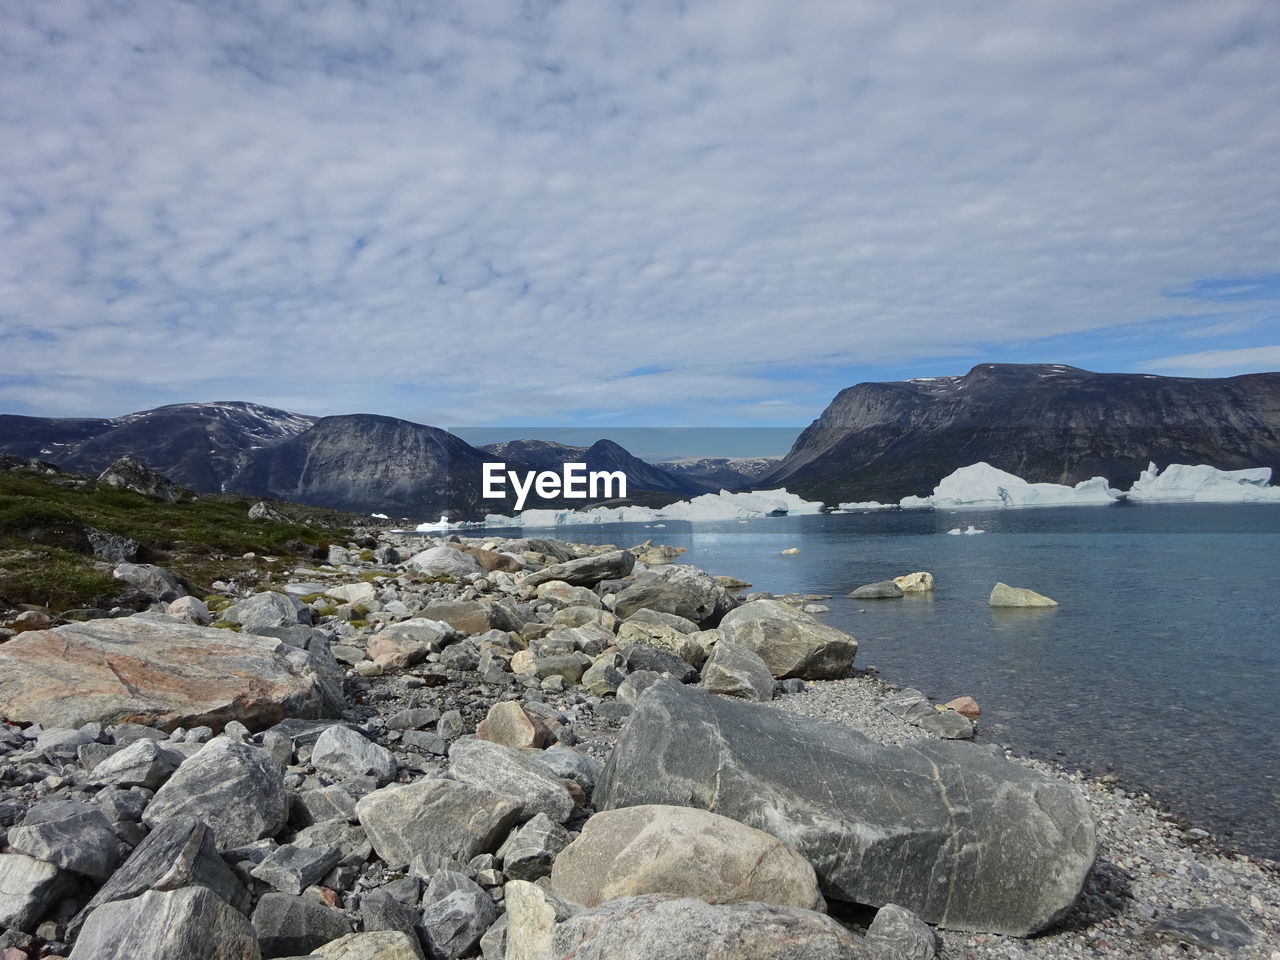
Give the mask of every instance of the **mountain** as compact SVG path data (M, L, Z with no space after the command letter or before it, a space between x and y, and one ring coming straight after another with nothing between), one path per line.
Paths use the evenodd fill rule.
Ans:
M228 492L253 494L299 503L391 515L434 519L447 510L451 515L471 514L481 497L482 465L489 457L443 429L378 415L356 414L321 418L308 430L276 444L252 451L226 487Z
M0 416L0 451L41 457L75 473L95 475L121 457L129 454L180 485L207 492L218 492L253 450L286 440L310 428L316 419L270 407L237 401L170 405L108 420L81 420Z
M535 469L559 471L562 464L568 462L585 463L588 471L622 471L627 475L629 493L643 491L684 496L695 496L709 491L710 487L694 478L682 475L638 458L614 441L602 439L588 447L572 446L548 441L532 440L518 440L488 445L482 448L485 452L514 463L524 463Z
M769 457L739 458L715 457L692 457L663 461L659 465L667 472L693 480L703 485L705 489L717 492L722 489L736 490L751 486L759 479L777 467L782 457Z
M1223 469L1267 466L1280 471L1280 372L1213 379L1164 377L1145 374L1100 374L1064 365L980 364L962 376L858 384L841 391L817 420L800 435L784 460L753 484L760 489L785 486L794 493L829 503L872 500L895 501L907 495L927 495L938 481L956 469L982 460L1032 482L1075 483L1099 474L1122 488L1131 484L1148 462L1207 464Z

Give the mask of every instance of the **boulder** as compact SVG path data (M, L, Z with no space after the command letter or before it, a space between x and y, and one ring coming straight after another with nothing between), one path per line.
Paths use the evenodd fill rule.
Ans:
M161 567L149 564L121 563L113 571L113 577L128 585L144 596L153 600L167 602L186 596L187 592L173 573Z
M754 901L821 911L826 907L812 866L801 856L769 834L713 813L684 806L642 805L599 812L587 821L579 837L557 856L551 874L551 891L575 903L591 907L615 898L660 892L715 903Z
M989 605L993 607L1011 608L1032 607L1057 607L1058 602L1029 589L1012 587L1001 582L997 582L991 592L989 599Z
M697 623L714 615L718 595L724 591L708 577L706 581L692 579L660 578L655 577L638 582L619 593L614 608L615 614L625 620L640 610L645 609L675 615Z
M720 640L715 645L702 670L701 687L713 693L757 701L773 700L775 682L767 664L756 654L745 646L726 640Z
M563 781L545 767L519 751L473 737L463 737L454 742L450 749L450 773L459 780L495 793L502 793L517 799L522 806L521 820L527 820L542 812L558 823L563 823L574 810L574 801Z
M281 893L299 895L307 888L318 883L342 860L343 854L339 846L299 846L295 844L283 844L270 852L251 872L251 876L266 883Z
M204 824L190 817L178 817L161 824L143 839L124 863L69 924L69 932L73 937L93 911L105 904L134 898L148 891L203 887L209 889L220 899L242 912L247 912L250 900L248 893L217 851L213 831Z
M948 701L943 707L957 712L971 720L976 720L981 714L981 710L979 705L975 699L969 696L961 696Z
M431 960L454 960L474 951L484 933L498 918L499 910L490 896L474 883L469 883L465 888L455 890L425 906L420 927L421 935Z
M551 603L560 608L566 608L583 606L600 610L602 606L600 598L588 587L571 585L563 581L552 580L541 584L535 589L535 594L538 599Z
M58 904L64 894L71 892L74 887L73 879L54 865L23 855L0 852L0 927L32 933L47 913Z
M264 895L253 910L252 921L263 957L271 958L304 956L310 954L313 950L351 933L351 925L342 912L309 896L295 896L271 891Z
M422 960L422 953L416 937L411 937L404 932L392 931L377 931L347 935L318 948L310 956L327 960Z
M895 904L886 904L877 911L865 938L867 943L882 948L887 955L901 960L934 960L938 951L937 937L931 927L910 911Z
M91 782L96 785L115 786L126 789L137 786L150 790L158 790L184 760L182 755L162 747L151 739L140 739L118 751L95 765L92 771Z
M101 882L106 881L129 853L102 810L84 801L46 801L31 809L21 824L9 829L8 844L15 852L29 855L69 872Z
M707 657L707 651L687 633L678 630L670 626L632 619L624 622L620 625L617 635L617 645L622 648L641 645L659 648L670 652L695 668L701 668Z
M851 592L848 596L853 599L865 600L870 599L894 599L904 597L904 590L894 580L886 580L858 587Z
M167 502L178 502L186 491L161 474L128 454L116 460L97 477L98 484L111 488L126 490L144 495L158 498Z
M590 909L577 909L532 884L513 880L506 886L507 920L506 960L656 960L704 960L709 957L737 960L884 960L887 956L822 913L765 903L717 904L656 894L616 899Z
M535 754L530 754L530 758L546 767L563 780L572 781L578 784L588 796L593 792L603 769L603 763L588 754L569 747L557 745Z
M135 898L104 904L90 915L70 955L71 960L260 960L261 955L255 930L246 918L206 888L197 886L170 891L149 891Z
M506 605L475 600L433 601L422 612L422 618L443 622L459 633L467 636L484 633L490 630L518 631L522 625Z
M632 645L623 649L622 653L627 671L632 674L640 672L650 672L669 675L683 683L692 683L698 681L699 673L696 667L667 649L645 645Z
M264 591L237 602L219 612L219 620L240 625L243 631L254 634L263 629L293 626L302 623L307 624L311 623L311 609L296 598L285 593L273 591Z
M624 578L630 575L635 565L635 556L627 550L618 550L594 556L584 557L550 565L539 571L526 575L521 582L525 588L531 589L543 583L555 580L563 581L573 586L585 586L590 587L603 580Z
M859 646L854 638L781 601L769 599L759 599L744 604L725 615L719 628L723 638L746 647L762 658L775 678L797 678L810 680L843 678L848 674Z
M957 929L1025 936L1047 927L1065 914L1078 896L1096 854L1096 829L1086 798L1076 787L1009 762L997 749L947 741L922 741L899 747L880 746L845 725L813 720L706 693L663 680L647 689L613 751L594 796L596 809L607 810L644 804L699 806L773 834L813 864L827 897L876 906L896 902L926 921Z
M40 723L50 727L79 727L86 723L143 723L163 728L210 726L218 730L233 719L256 731L288 717L319 718L335 707L314 657L278 639L139 617L74 622L48 631L28 632L0 646L0 714L11 720Z
M84 526L84 532L93 554L96 558L118 563L135 561L140 544L135 540L90 526Z
M520 802L513 797L454 780L435 779L404 785L393 785L372 792L356 802L356 815L379 857L393 869L403 869L420 853L424 851L465 863L480 854L493 852L515 823L522 809Z
M212 622L213 616L204 601L195 596L180 597L169 604L167 610L168 615L177 619L200 626L206 626Z
M370 638L367 647L367 657L384 670L402 670L423 662L431 651L429 647L399 632L381 631Z
M514 573L524 569L525 563L518 558L509 554L452 542L445 545L451 548L467 554L474 558L486 573L501 572Z
M359 604L367 604L377 600L379 590L373 583L360 581L327 588L323 591L326 595L344 603Z
M1250 946L1256 938L1254 931L1234 910L1217 905L1173 911L1161 917L1148 929L1152 935L1194 945L1206 950L1229 954Z
M344 780L370 776L381 787L395 778L397 771L397 762L391 752L346 725L335 724L321 734L312 748L311 762L319 772L334 780Z
M541 721L528 715L518 702L503 701L493 705L489 710L486 718L477 725L476 734L478 738L512 748L543 748L550 739L550 732Z
M554 860L571 842L571 836L562 826L540 813L512 834L498 851L498 857L502 862L503 871L507 877L531 882L551 874Z
M435 546L414 555L405 564L409 570L427 577L446 577L457 581L468 582L484 575L485 571L477 559L469 554L446 546Z
M291 523L290 518L265 501L258 501L249 508L247 516L252 519L275 523Z
M276 836L285 825L288 809L288 798L284 784L284 767L278 760L261 749L223 737L216 737L188 759L156 794L144 813L143 822L154 829L170 819L194 817L213 829L219 851L250 844L260 839Z
M933 592L935 588L935 582L931 573L920 571L893 578L892 582L898 586L905 593Z

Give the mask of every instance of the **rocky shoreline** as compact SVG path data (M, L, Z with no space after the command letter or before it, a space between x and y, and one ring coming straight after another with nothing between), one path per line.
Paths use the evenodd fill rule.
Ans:
M0 956L7 960L52 956L138 959L300 957L342 960L703 957L961 958L1196 957L1280 958L1280 881L1274 865L1220 852L1204 832L1180 828L1140 795L984 744L972 704L938 705L853 668L857 641L819 621L813 597L775 597L674 561L677 551L647 543L627 550L529 538L426 539L372 532L256 592L229 581L201 600L164 569L123 563L115 575L156 600L150 612L104 611L86 622L61 624L24 613L0 648Z

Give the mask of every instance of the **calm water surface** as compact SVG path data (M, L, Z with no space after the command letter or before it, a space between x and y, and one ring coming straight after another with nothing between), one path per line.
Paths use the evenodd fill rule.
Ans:
M682 561L750 581L760 591L834 594L824 620L853 634L860 642L857 666L876 666L890 682L917 687L936 699L972 694L984 709L978 736L1096 773L1109 771L1156 794L1174 811L1242 850L1280 860L1280 505L1164 505L845 514L692 524L668 522L660 530L640 524L561 527L555 534L570 540L628 545L647 539L689 548ZM852 601L844 596L855 586L918 570L930 570L938 580L936 593L888 601ZM996 580L1037 590L1060 601L1056 609L1005 611L990 609L986 598ZM973 524L988 533L953 537L946 530ZM780 556L788 547L800 547L799 555Z

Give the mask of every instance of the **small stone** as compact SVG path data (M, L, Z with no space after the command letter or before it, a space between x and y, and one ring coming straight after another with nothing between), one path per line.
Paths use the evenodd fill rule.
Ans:
M975 720L980 716L981 712L979 705L975 699L969 696L961 696L953 699L944 704L944 707L957 712L971 720Z
M881 947L889 954L902 960L934 960L938 951L937 939L931 927L909 910L894 904L886 904L878 910L865 938L866 943Z
M529 716L519 703L512 701L503 701L492 705L485 719L476 727L476 737L512 748L543 748L550 739L550 732L540 720Z

